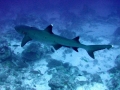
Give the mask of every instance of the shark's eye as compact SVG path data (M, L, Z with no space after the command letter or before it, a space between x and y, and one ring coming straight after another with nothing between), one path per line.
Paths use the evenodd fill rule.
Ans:
M23 35L24 34L26 33L22 31Z

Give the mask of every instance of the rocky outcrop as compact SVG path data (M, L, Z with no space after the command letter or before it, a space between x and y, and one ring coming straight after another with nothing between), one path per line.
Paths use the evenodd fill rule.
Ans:
M10 48L6 46L1 46L0 49L0 58L1 62L5 61L11 58L12 57L12 53Z
M40 43L31 43L27 48L26 47L22 53L22 58L26 61L34 61L40 59L45 56L45 55L49 53L49 50L47 48L43 47L42 47Z

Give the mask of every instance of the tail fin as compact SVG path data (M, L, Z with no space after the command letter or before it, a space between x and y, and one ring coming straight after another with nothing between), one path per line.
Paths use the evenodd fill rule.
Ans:
M91 57L94 59L94 52L98 50L107 49L105 48L109 49L113 46L111 45L87 45L89 46L85 46L87 47L85 48L88 53L90 56Z

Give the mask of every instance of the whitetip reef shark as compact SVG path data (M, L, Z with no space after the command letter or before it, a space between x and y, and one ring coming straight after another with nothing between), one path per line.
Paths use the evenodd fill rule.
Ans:
M24 37L22 41L21 46L22 48L28 41L35 40L40 41L40 42L49 44L53 46L56 50L62 47L63 46L72 48L76 51L78 52L78 48L82 48L86 50L90 57L92 57L94 60L94 52L98 50L107 49L109 49L113 46L111 45L85 45L80 43L79 41L79 37L77 37L73 39L67 39L67 38L56 35L52 32L52 28L53 26L52 24L48 26L43 30L41 30L35 27L25 26L27 25L21 25L15 26L15 30L19 33L23 34L24 36Z

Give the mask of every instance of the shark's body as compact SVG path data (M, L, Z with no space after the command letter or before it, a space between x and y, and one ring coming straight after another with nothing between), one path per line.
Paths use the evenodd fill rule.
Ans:
M73 39L69 39L56 35L52 32L52 25L50 25L44 30L39 30L38 28L26 26L24 25L19 25L21 26L17 26L16 25L15 30L20 33L25 35L22 41L21 46L23 47L27 42L31 40L35 40L40 41L40 42L49 44L53 45L53 46L56 50L60 48L61 46L70 47L74 49L75 51L79 51L76 49L81 48L85 49L92 58L94 58L94 53L93 55L94 51L95 51L107 48L108 49L112 47L112 45L85 45L80 43L79 41L79 37L77 37Z

